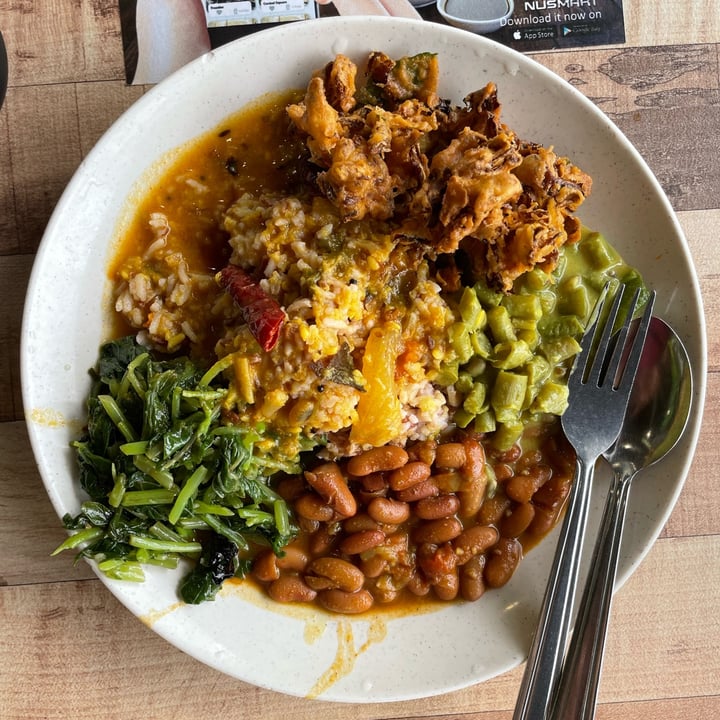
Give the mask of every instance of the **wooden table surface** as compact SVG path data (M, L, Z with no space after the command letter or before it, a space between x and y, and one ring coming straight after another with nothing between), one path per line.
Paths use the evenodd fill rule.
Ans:
M410 718L510 720L522 667L475 687L432 699L386 704L353 706L292 698L242 683L205 666L167 644L121 606L84 564L74 568L68 557L50 558L48 553L66 536L46 496L31 454L22 408L18 359L23 300L34 254L54 204L85 154L115 118L147 89L125 85L117 3L110 0L0 0L0 28L6 41L10 63L9 91L0 115L0 430L0 718L251 718ZM678 504L653 549L615 599L597 717L603 720L716 720L720 715L720 497L717 468L720 442L720 334L716 320L720 311L720 255L716 251L720 221L720 11L717 0L687 0L683 3L625 0L626 45L538 54L534 57L594 99L640 150L664 186L685 231L700 277L708 325L709 371L704 422L694 462ZM63 288L49 288L59 299Z

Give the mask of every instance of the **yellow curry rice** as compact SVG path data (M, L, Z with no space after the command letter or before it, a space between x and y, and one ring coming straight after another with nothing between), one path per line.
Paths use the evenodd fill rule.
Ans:
M448 424L447 398L433 384L442 364L452 359L447 329L457 319L430 275L428 264L410 244L398 244L382 223L341 223L337 213L325 199L244 195L228 210L224 223L232 250L231 262L244 268L265 267L260 286L277 300L288 315L277 343L269 353L261 350L228 295L215 293L210 275L189 272L179 252L167 252L162 242L154 244L142 263L128 262L124 271L127 277L115 306L137 322L137 314L147 312L147 335L152 344L170 346L176 336L198 337L205 323L224 327L214 351L232 367L228 408L240 423L267 423L288 437L309 436L327 441L332 454L349 454L361 447L433 437ZM385 427L368 423L361 415L372 411L373 402L358 405L361 397L373 391L374 383L383 372L394 386L380 388L398 401L394 410L384 401ZM371 331L398 361L394 372L361 362ZM162 229L158 216L152 221Z

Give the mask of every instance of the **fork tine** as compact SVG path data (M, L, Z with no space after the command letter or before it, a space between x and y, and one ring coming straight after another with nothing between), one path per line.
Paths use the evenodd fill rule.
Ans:
M648 299L638 327L632 341L630 354L623 368L623 374L618 387L621 391L629 393L637 371L641 358L646 337L651 323L656 293L652 290Z
M605 360L613 333L613 329L624 294L625 290L625 286L621 285L618 290L613 301L610 311L602 330L601 338L597 346L586 382L591 383L598 387L601 385L602 374L605 367Z
M608 282L604 287L595 305L592 313L580 342L580 351L576 357L570 375L567 383L583 384L594 343L594 341L599 329L599 323L610 286Z
M618 380L618 371L621 365L622 360L627 358L628 353L625 350L627 339L640 295L639 287L634 293L626 312L625 318L622 326L614 337L614 346L611 355L605 364L606 369L604 373L602 382L609 381L614 387Z

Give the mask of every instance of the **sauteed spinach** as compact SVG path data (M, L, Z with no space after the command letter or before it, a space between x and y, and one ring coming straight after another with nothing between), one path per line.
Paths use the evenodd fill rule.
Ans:
M65 515L63 522L74 533L54 551L81 548L77 556L95 559L100 570L113 579L144 580L143 564L175 568L183 557L196 562L180 584L180 595L190 604L213 599L225 579L248 572L253 547L270 546L279 554L297 532L285 502L269 485L269 478L277 472L299 473L298 463L281 459L281 453L271 453L275 441L260 427L242 427L223 421L223 400L229 390L221 382L224 360L204 372L186 357L158 360L131 336L102 345L88 402L88 425L82 438L73 443L79 464L81 486L89 497L76 516Z

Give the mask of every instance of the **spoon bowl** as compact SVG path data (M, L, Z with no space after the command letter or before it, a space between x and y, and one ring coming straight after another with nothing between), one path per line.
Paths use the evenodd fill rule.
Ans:
M558 720L569 718L576 720L589 720L594 717L607 627L630 488L633 478L643 469L661 460L677 443L683 434L690 413L693 381L688 355L680 339L669 325L657 317L653 317L650 326L630 398L623 426L613 446L604 455L614 472L606 503L586 585L578 611L578 620L563 667L551 719Z
M681 341L669 325L659 318L653 317L647 337L622 430L616 442L604 455L616 474L620 473L629 481L628 474L634 474L662 459L677 443L681 437L688 419L692 400L692 377L687 353Z

